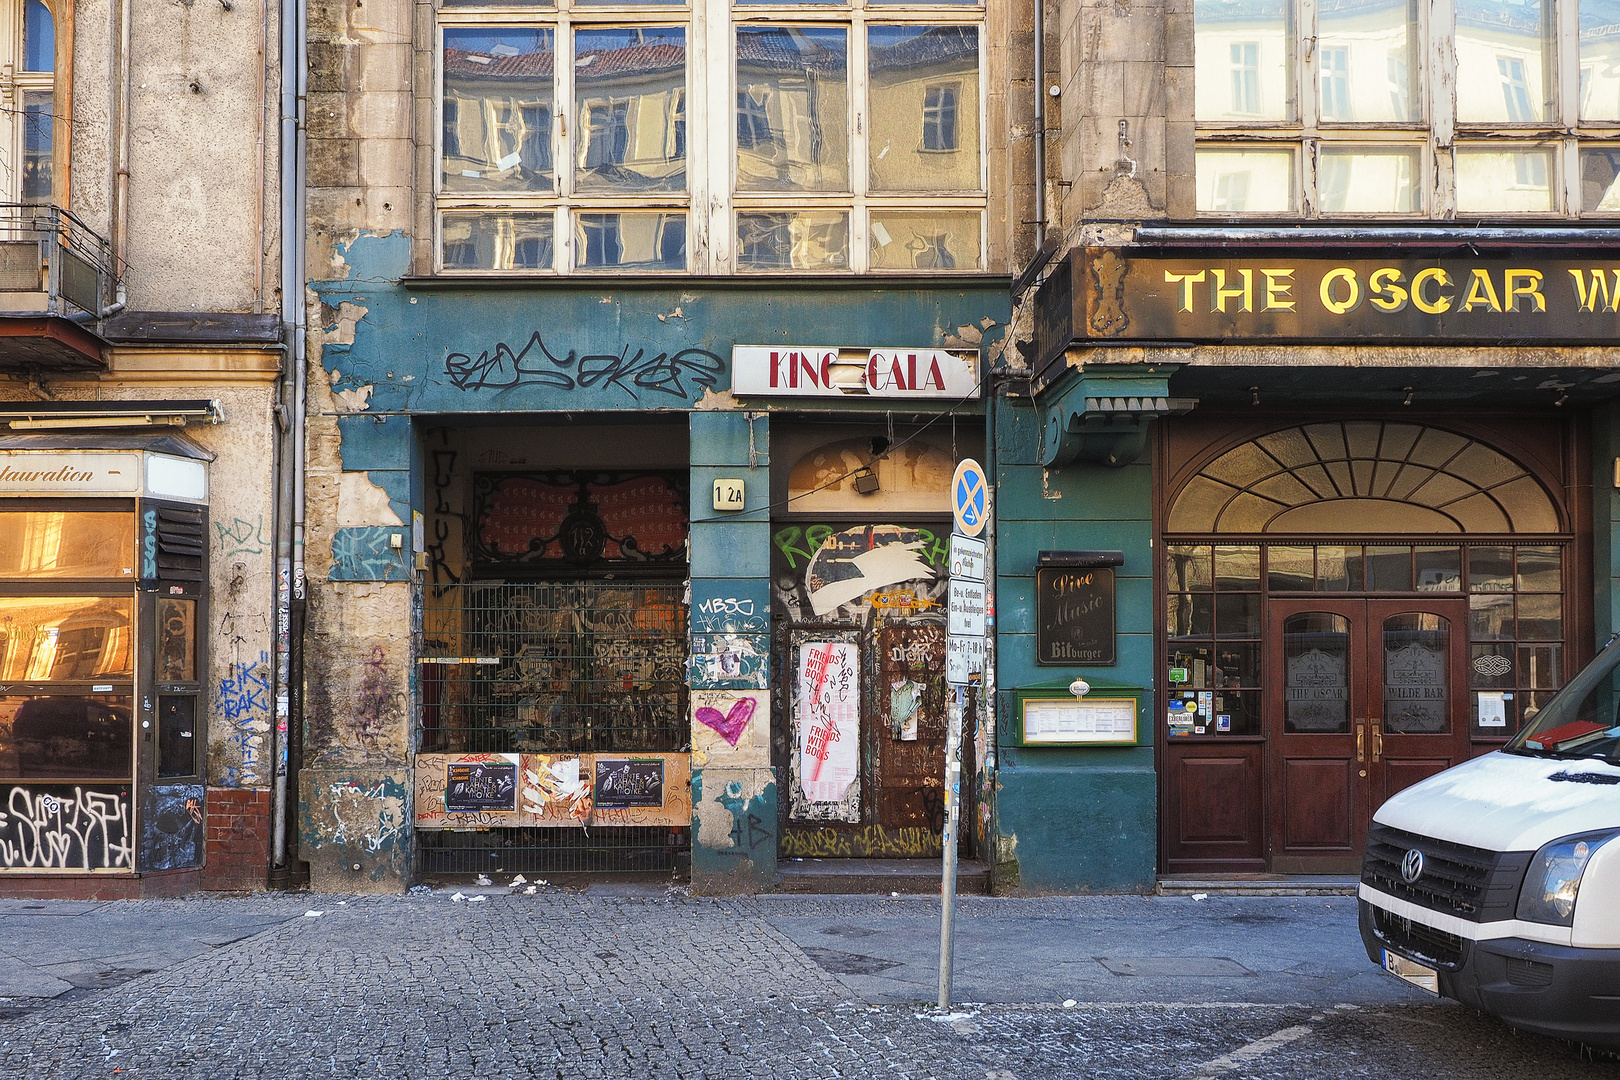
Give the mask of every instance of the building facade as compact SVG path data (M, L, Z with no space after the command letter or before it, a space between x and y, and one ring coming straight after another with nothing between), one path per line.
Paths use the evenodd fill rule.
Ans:
M1048 76L1061 106L1061 244L1031 301L1035 326L1026 391L998 400L1000 682L1085 680L1142 694L1134 746L1004 745L1000 764L997 841L1006 874L1033 888L1151 888L1156 875L1346 873L1357 867L1370 815L1392 793L1446 767L1501 746L1615 629L1613 537L1616 486L1614 180L1620 105L1612 78L1616 9L1600 0L1315 3L1190 0L1184 4L1058 4L1058 69ZM1041 551L1116 552L1117 660L1111 665L1043 665L1041 638L1086 637L1039 613ZM1009 623L1023 595L1033 600L1027 649Z
M957 460L983 452L988 373L1007 364L1010 274L1030 256L1028 76L1017 82L1015 10L1005 3L755 5L725 2L506 5L381 3L311 6L309 95L308 586L299 841L315 888L397 890L422 875L472 872L689 871L701 891L769 889L780 857L939 854L944 802L944 590L949 479ZM986 845L988 812L967 844Z
M0 894L113 897L264 887L271 860L275 677L273 570L281 330L277 12L256 3L170 5L22 0L0 9L0 96L0 424Z

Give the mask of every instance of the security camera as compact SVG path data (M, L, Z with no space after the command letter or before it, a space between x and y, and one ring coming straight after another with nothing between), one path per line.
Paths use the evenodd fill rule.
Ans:
M1077 699L1082 698L1088 693L1091 688L1089 684L1081 678L1077 678L1070 683L1068 688L1070 693L1074 695Z

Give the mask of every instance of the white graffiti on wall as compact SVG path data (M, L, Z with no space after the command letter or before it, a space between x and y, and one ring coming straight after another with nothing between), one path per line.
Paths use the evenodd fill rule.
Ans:
M0 865L9 868L50 868L71 869L132 868L133 847L127 798L122 792L97 791L74 787L70 796L65 785L48 792L17 785L11 789L4 813L0 811Z
M329 784L330 810L333 827L329 842L335 844L363 842L366 851L371 854L391 848L408 838L403 784L385 779L365 786L350 780Z

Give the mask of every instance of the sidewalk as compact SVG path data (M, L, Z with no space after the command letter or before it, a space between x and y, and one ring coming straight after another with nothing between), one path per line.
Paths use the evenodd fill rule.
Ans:
M388 897L285 896L98 903L21 901L0 911L0 983L9 988L0 1024L0 1076L189 1080L386 1077L390 1080L608 1077L975 1080L1308 1079L1347 1074L1381 1080L1426 1076L1475 1080L1617 1080L1620 1066L1583 1063L1563 1044L1525 1036L1382 975L1361 956L1350 898L960 898L954 1012L936 1012L938 898L785 896L708 899L623 886L516 893L493 886Z

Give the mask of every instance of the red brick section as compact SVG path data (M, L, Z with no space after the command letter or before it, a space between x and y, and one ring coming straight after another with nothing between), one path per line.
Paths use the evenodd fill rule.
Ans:
M210 891L263 890L266 886L271 840L270 793L267 789L208 788L204 864L200 887Z

